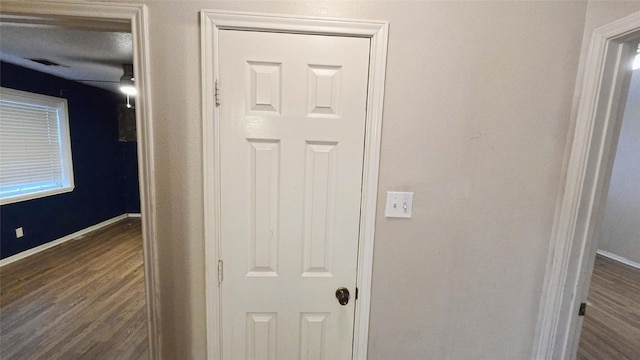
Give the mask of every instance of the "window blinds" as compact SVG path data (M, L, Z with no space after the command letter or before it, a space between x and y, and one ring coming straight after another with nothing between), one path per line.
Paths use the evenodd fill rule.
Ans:
M4 88L0 101L0 197L3 201L9 198L19 197L30 194L62 189L71 185L69 175L65 173L68 169L65 163L66 152L63 134L63 125L66 126L66 112L66 103L65 99L22 97L16 94L8 94ZM52 99L58 100L53 103Z

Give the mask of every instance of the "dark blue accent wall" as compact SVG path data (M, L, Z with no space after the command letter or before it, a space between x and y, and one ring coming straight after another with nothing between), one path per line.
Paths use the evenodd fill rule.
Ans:
M125 203L125 209L127 213L140 213L139 183L138 172L137 142L123 142L121 143L123 154L122 153L123 164L123 180Z
M0 206L0 257L5 258L57 239L122 214L140 212L137 169L136 142L124 143L118 141L118 118L117 105L123 103L123 97L118 94L2 62L0 66L0 84L4 87L63 98L68 100L69 120L75 189L71 192ZM14 230L19 227L23 227L24 237L17 239Z

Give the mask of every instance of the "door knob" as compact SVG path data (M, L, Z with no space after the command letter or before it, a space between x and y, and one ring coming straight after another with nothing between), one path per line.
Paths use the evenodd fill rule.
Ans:
M348 289L344 287L341 287L336 290L335 294L338 301L343 306L348 304L350 298L350 294Z

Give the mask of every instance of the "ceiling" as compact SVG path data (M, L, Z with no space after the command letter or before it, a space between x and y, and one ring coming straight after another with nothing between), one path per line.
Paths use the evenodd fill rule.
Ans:
M119 92L119 81L123 73L122 63L133 63L132 34L127 32L103 30L89 30L59 26L21 24L0 22L0 60L67 79L81 82L115 92ZM47 66L28 59L44 59L61 65L59 66Z

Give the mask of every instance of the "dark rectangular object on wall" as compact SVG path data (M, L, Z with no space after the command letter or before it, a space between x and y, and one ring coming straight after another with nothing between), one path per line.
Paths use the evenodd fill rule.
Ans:
M131 107L128 107L124 104L120 104L118 108L119 140L122 142L137 141L136 125L136 121L135 108Z

